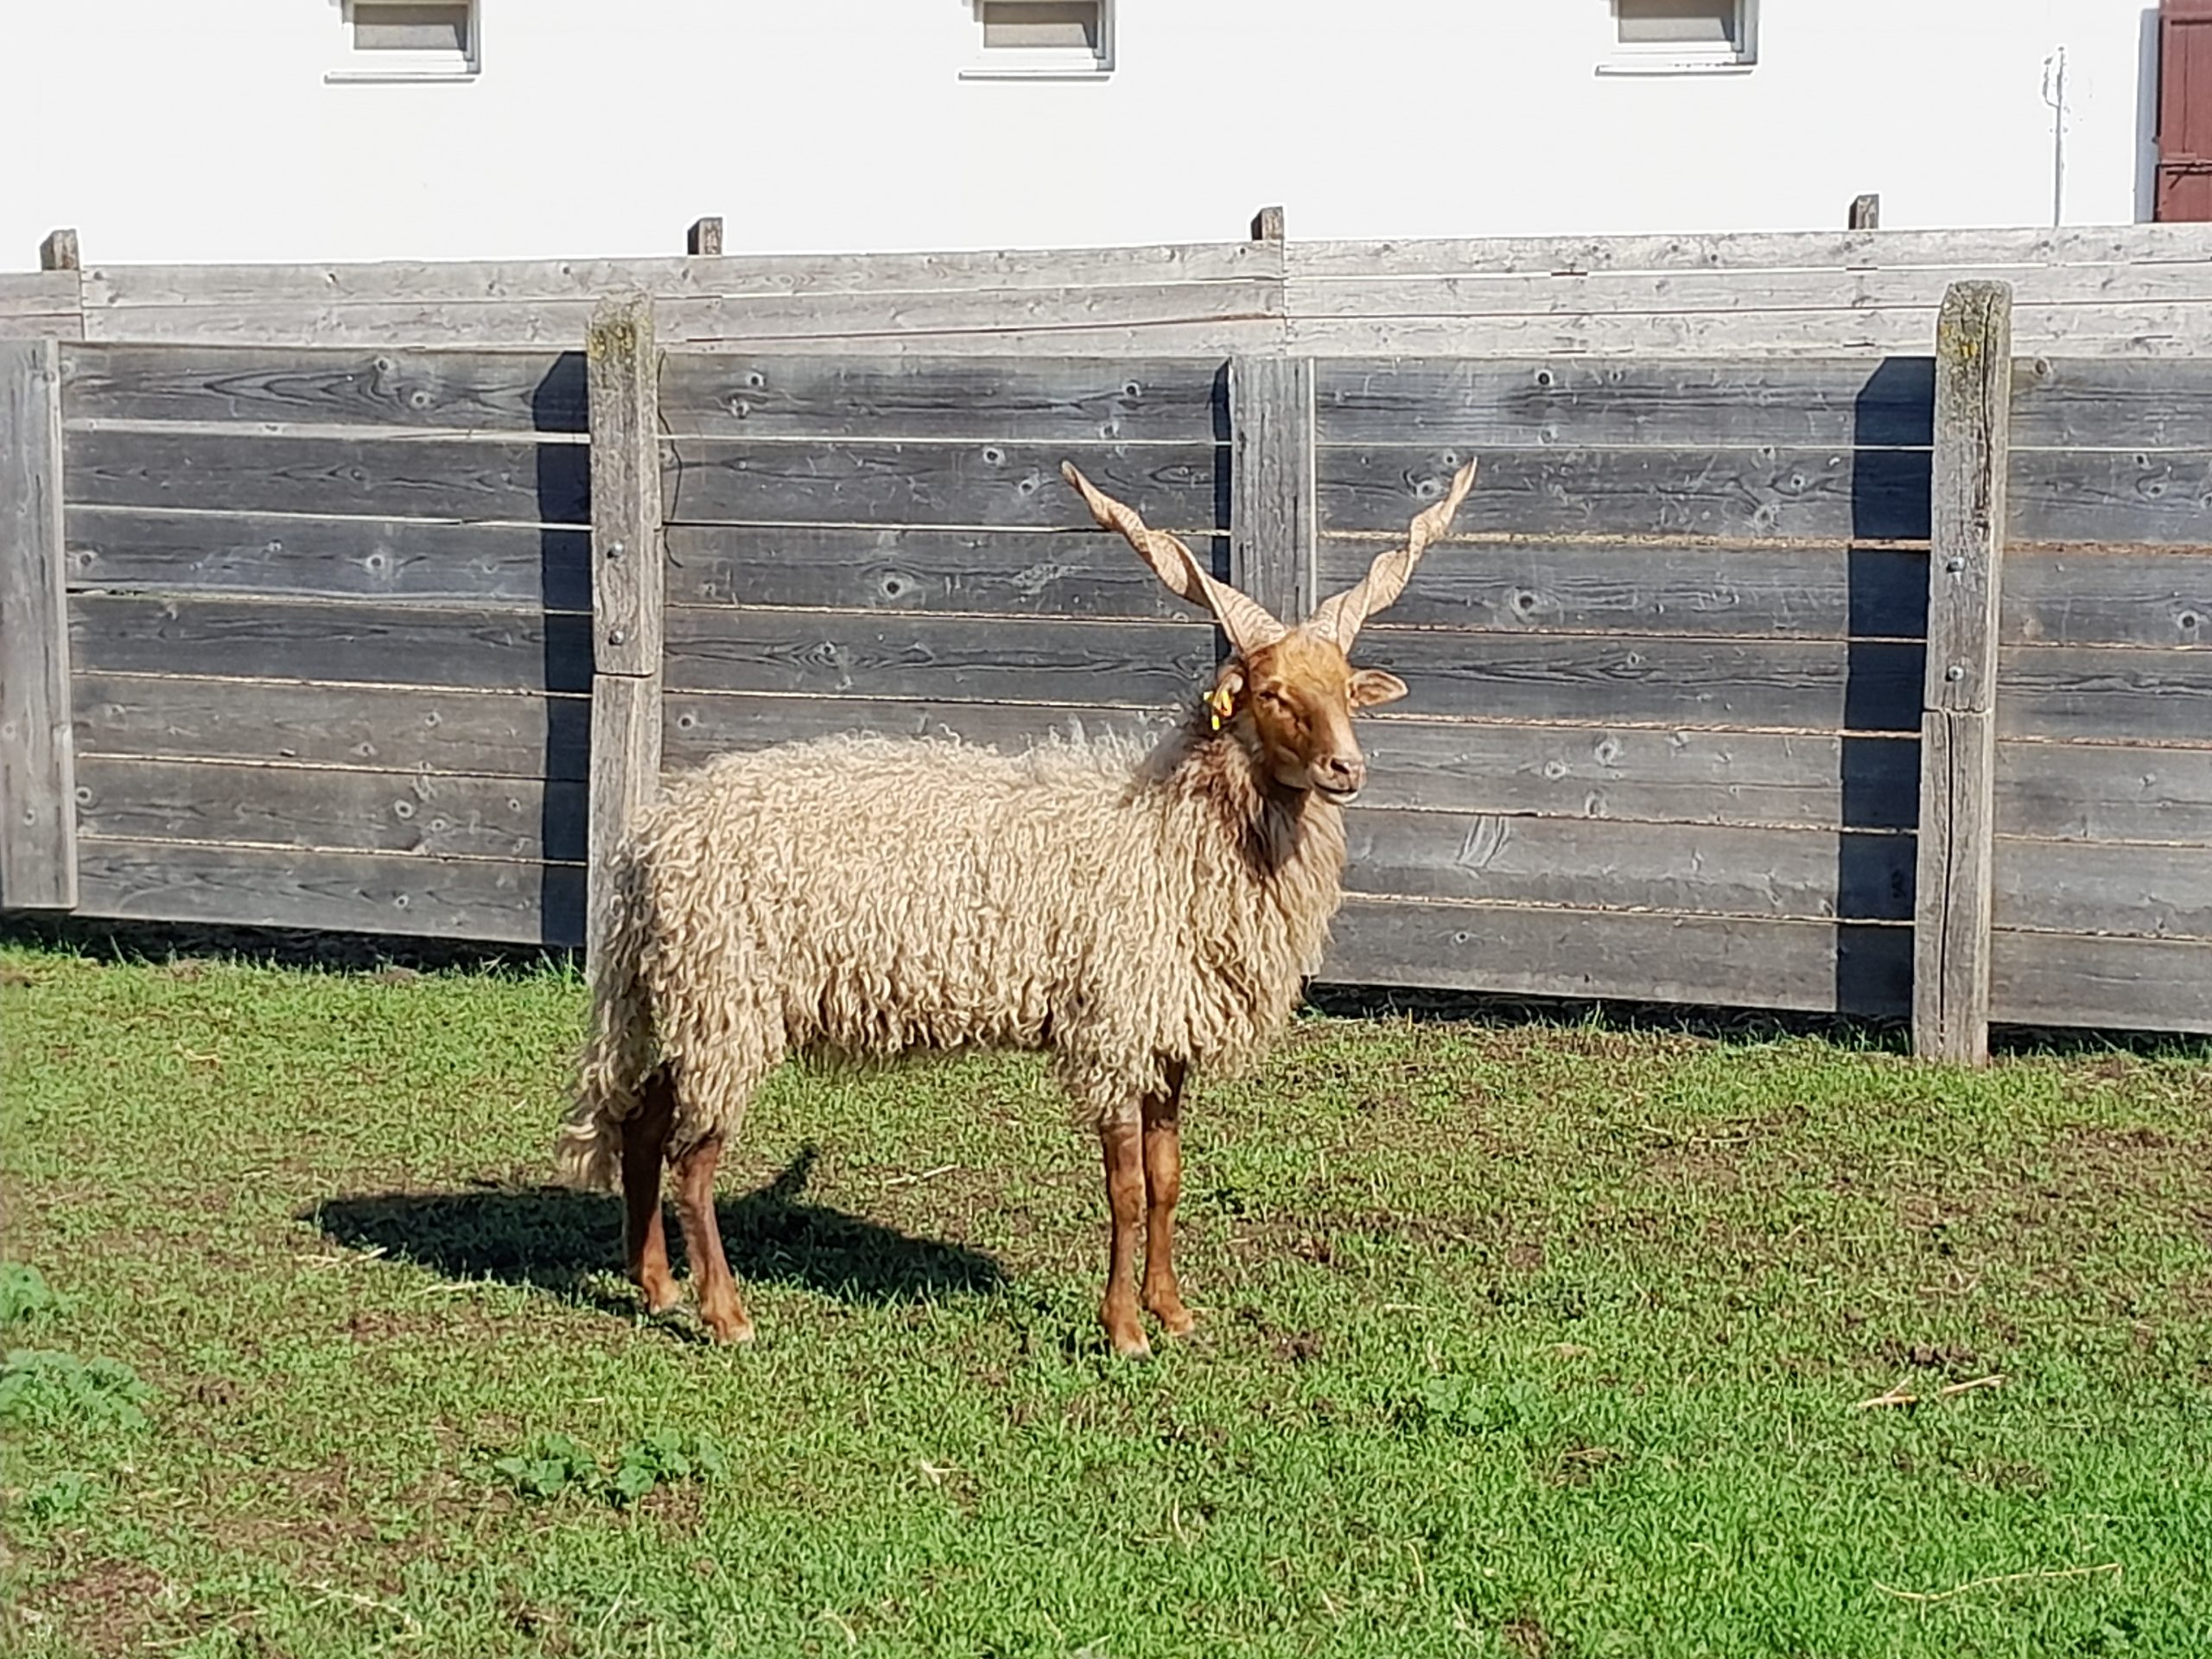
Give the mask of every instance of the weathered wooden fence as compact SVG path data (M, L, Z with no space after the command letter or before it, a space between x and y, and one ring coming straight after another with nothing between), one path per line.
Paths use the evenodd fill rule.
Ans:
M140 341L0 345L0 903L137 917L576 943L586 934L588 855L658 773L725 748L857 727L1018 742L1055 725L1155 727L1210 671L1216 639L1077 510L1056 471L1066 456L1284 610L1348 582L1471 452L1481 482L1401 602L1363 633L1363 655L1414 688L1368 728L1374 784L1352 817L1352 892L1327 971L1338 980L1915 1016L1926 1050L1972 1058L1986 1020L2212 1030L2212 733L2205 729L2212 375L2183 347L2129 336L2125 357L2015 354L2005 295L1965 289L1910 350L1811 357L1765 350L1573 355L1521 330L1523 354L1400 352L1378 313L1310 353L1274 337L1235 351L919 351L652 349L653 306L574 351ZM1495 321L1433 318L1409 337L1448 344Z
M2186 355L2212 347L2212 226L2180 225L2029 230L1894 231L1285 243L1279 213L1263 242L1025 251L809 256L732 256L480 263L155 266L80 264L72 233L60 270L0 276L0 332L111 342L578 348L594 303L612 293L652 297L661 343L861 355L1049 353L1105 358L1172 355L1426 356L1925 354L1944 290L1955 281L2002 279L2013 287L2015 343L2024 353Z

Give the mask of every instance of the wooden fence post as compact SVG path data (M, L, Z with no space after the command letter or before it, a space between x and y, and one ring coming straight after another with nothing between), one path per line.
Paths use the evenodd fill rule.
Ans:
M41 243L40 251L40 269L44 271L78 270L80 267L79 232L73 228L59 228L49 233Z
M1994 720L2012 375L2011 288L2003 283L1952 283L1944 296L1937 327L1931 509L1931 547L1922 742L1913 999L1914 1052L1924 1057L1976 1065L1986 1060L1990 974Z
M1872 231L1878 228L1880 196L1877 192L1859 194L1851 202L1847 227L1854 231Z
M1285 239L1286 226L1284 208L1279 205L1271 205L1259 209L1251 222L1249 239L1256 242L1282 243Z
M1230 581L1283 620L1295 626L1317 602L1313 359L1305 357L1241 356L1230 359L1229 374L1231 461Z
M587 334L592 527L594 674L588 793L587 969L596 973L612 912L613 855L637 815L657 793L661 753L664 569L658 420L658 366L652 302L637 297L604 302L596 308Z
M696 220L689 229L686 237L686 252L691 256L721 256L723 251L723 219L718 216L706 216Z
M77 902L73 755L68 641L64 588L59 348L53 340L0 340L0 907L73 909Z

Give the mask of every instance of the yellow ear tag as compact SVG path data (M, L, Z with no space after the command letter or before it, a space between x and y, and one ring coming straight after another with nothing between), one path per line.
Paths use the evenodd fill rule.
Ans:
M1234 693L1228 686L1217 686L1205 698L1211 710L1211 728L1217 732L1225 721L1233 715L1235 706Z

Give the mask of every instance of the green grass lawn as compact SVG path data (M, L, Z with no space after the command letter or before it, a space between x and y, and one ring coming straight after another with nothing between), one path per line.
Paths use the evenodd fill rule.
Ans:
M1104 1253L1098 1161L1033 1063L993 1058L779 1082L725 1171L724 1227L763 1339L749 1352L704 1346L687 1315L643 1319L620 1275L614 1202L542 1190L583 997L564 972L325 974L203 962L117 965L21 944L0 949L7 1221L0 1402L10 1655L602 1654L2177 1655L2212 1651L2212 1068L2202 1052L2015 1055L1974 1076L1807 1037L1711 1038L1621 1027L1307 1020L1258 1077L1202 1087L1187 1117L1185 1274L1201 1332L1143 1366L1106 1356L1093 1319Z

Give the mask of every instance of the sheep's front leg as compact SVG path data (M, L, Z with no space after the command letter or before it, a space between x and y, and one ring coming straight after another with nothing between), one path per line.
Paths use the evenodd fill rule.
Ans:
M702 1320L715 1340L725 1343L750 1343L755 1333L726 1260L714 1205L714 1180L722 1141L718 1135L698 1143L677 1159L677 1206Z
M675 1102L672 1080L664 1065L650 1077L637 1111L621 1124L621 1163L626 1205L626 1254L629 1277L640 1289L649 1312L659 1313L673 1306L681 1297L667 1257L661 1198L662 1171L674 1117Z
M1142 1150L1147 1198L1147 1243L1142 1305L1158 1319L1166 1334L1180 1336L1192 1331L1195 1320L1183 1301L1173 1262L1173 1215L1180 1192L1179 1107L1185 1068L1178 1063L1169 1066L1166 1091L1143 1102Z
M1116 1119L1102 1128L1102 1143L1111 1222L1109 1278L1099 1318L1116 1354L1128 1357L1145 1357L1151 1351L1140 1319L1135 1268L1138 1236L1144 1221L1146 1187L1142 1131L1137 1122Z

